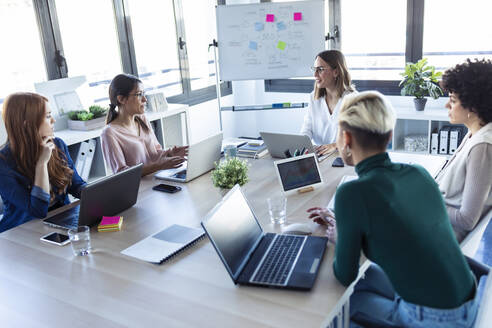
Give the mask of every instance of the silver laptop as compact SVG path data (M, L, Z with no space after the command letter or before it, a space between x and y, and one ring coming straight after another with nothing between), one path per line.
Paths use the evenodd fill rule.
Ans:
M313 287L326 248L327 238L321 237L290 235L267 233L263 231L252 210L238 185L236 185L208 214L206 218L201 224L235 284L240 284L284 288L308 290Z
M162 170L155 174L155 177L159 179L180 182L188 182L206 173L215 167L214 163L220 161L222 140L222 133L219 133L200 142L189 146L187 163L186 161L183 166L175 169Z
M266 145L271 156L275 158L287 158L286 151L288 150L293 157L296 150L300 151L304 150L308 150L309 153L314 153L315 147L312 143L310 138L307 135L293 134L273 133L269 132L259 132Z
M58 228L71 229L85 225L93 225L98 224L103 216L113 216L123 211L132 206L136 203L138 194L143 164L139 164L115 174L104 177L85 186L81 192L80 205L69 209L43 221L44 223Z

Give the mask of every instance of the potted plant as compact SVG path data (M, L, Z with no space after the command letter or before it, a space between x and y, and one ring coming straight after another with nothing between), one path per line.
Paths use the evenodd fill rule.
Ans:
M68 113L69 120L68 121L68 125L69 129L78 130L89 130L103 127L105 123L107 109L97 105L91 105L88 110L72 111Z
M247 174L248 170L248 166L247 161L236 158L230 158L220 163L215 163L216 168L212 171L211 176L214 187L219 187L223 193L227 192L230 189L236 184L238 184L241 186L248 182L248 178Z
M424 110L427 99L425 96L430 96L435 99L444 94L438 83L437 77L438 78L442 76L442 72L436 72L435 67L427 64L427 59L424 58L415 63L410 62L406 64L404 73L399 73L404 77L398 86L404 86L401 90L401 95L404 96L408 95L410 96L414 96L414 102L416 110L420 111Z

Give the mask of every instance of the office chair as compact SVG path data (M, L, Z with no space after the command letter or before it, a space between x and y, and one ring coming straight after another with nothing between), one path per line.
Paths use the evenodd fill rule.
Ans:
M370 328L395 328L400 327L384 319L375 318L370 316L365 313L357 311L350 318L351 322L355 323L363 327ZM487 266L465 255L465 258L470 267L478 282L483 275L488 275L490 268Z

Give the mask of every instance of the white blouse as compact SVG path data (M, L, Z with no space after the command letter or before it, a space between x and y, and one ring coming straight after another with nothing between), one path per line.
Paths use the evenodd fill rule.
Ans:
M314 90L310 95L310 100L308 109L304 119L303 125L301 129L301 134L309 136L312 140L314 144L319 145L330 144L335 143L337 135L338 121L338 115L342 102L344 96L351 93L346 91L338 101L331 115L330 113L324 97L318 99L314 99Z

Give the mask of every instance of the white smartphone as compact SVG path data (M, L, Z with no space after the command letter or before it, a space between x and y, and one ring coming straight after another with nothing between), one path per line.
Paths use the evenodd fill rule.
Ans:
M40 240L46 242L54 244L61 246L68 244L69 242L70 241L68 236L57 232L53 232L41 237Z

